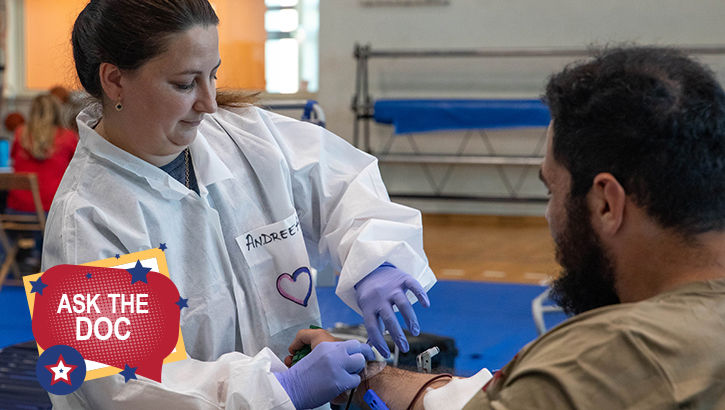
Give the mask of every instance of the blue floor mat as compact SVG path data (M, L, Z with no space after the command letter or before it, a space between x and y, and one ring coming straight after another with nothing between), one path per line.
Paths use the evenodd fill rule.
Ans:
M24 288L17 286L9 286L5 285L0 290L0 349L4 347L23 342L34 340L32 331L30 314Z
M455 340L459 353L456 363L456 370L461 375L471 375L484 367L493 370L503 367L523 346L537 337L536 331L531 312L531 300L544 291L547 287L528 285L492 283L440 281L428 292L432 307L425 309L416 303L414 307L422 332L432 333L451 337ZM339 299L334 293L334 287L319 287L317 291L321 311L323 327L330 328L337 322L352 324L362 323L362 318ZM552 313L545 316L548 329L566 317L560 313ZM403 323L399 313L399 322Z
M414 306L422 331L451 337L455 340L459 353L456 362L456 372L461 375L471 375L484 367L493 370L501 368L527 343L535 339L537 335L531 313L531 300L546 289L541 286L493 283L440 281L428 292L432 307L425 309L418 304ZM0 316L0 348L28 341L33 339L29 310L23 288L4 286L0 291L0 305L2 309ZM317 290L324 328L334 327L335 322L350 324L362 323L361 317L341 301L334 293L334 287L321 287ZM563 314L547 314L546 319L549 328L566 318ZM33 360L37 360L37 349L35 351Z

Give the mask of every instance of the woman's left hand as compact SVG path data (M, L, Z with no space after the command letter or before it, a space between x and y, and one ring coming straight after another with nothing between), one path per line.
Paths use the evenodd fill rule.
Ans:
M362 311L365 325L371 344L386 358L391 355L383 336L384 328L389 331L393 340L403 353L409 351L409 345L393 311L393 305L397 306L403 317L408 328L413 335L418 336L420 329L416 315L405 293L409 290L414 293L423 307L429 307L430 303L425 291L418 281L408 274L398 269L389 263L385 263L368 275L355 285L357 303Z

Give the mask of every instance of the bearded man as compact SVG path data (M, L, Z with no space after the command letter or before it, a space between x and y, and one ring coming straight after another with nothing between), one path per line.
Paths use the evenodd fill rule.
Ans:
M390 409L456 409L455 398L466 397L465 409L725 409L725 94L711 71L676 50L663 48L631 47L606 50L590 61L571 66L550 78L544 98L552 112L547 151L539 176L551 192L546 217L557 248L557 259L564 271L553 287L553 298L573 316L524 348L484 386L445 377L431 381L434 376L387 369L362 385L375 391ZM296 342L321 343L328 335L302 331ZM440 397L450 397L449 405L441 407ZM361 386L358 396L367 390Z

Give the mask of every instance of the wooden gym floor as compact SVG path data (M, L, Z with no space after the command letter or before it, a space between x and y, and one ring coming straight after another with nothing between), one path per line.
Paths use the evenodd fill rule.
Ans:
M554 259L554 244L549 232L546 221L543 217L508 217L500 216L423 214L424 247L431 267L439 280L498 282L537 284L543 284L559 273L561 269Z

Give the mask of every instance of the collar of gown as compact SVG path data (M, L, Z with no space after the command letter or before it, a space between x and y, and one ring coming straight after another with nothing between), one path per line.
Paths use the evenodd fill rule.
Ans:
M150 186L161 194L164 198L172 200L179 200L192 192L187 188L161 169L115 146L102 137L92 128L100 121L102 110L100 104L95 104L83 110L78 116L80 142L91 154L104 159L146 180ZM197 130L197 136L190 146L190 150L194 168L196 173L201 196L205 197L208 193L206 186L223 180L232 178L232 174L217 155L213 151L201 133Z

